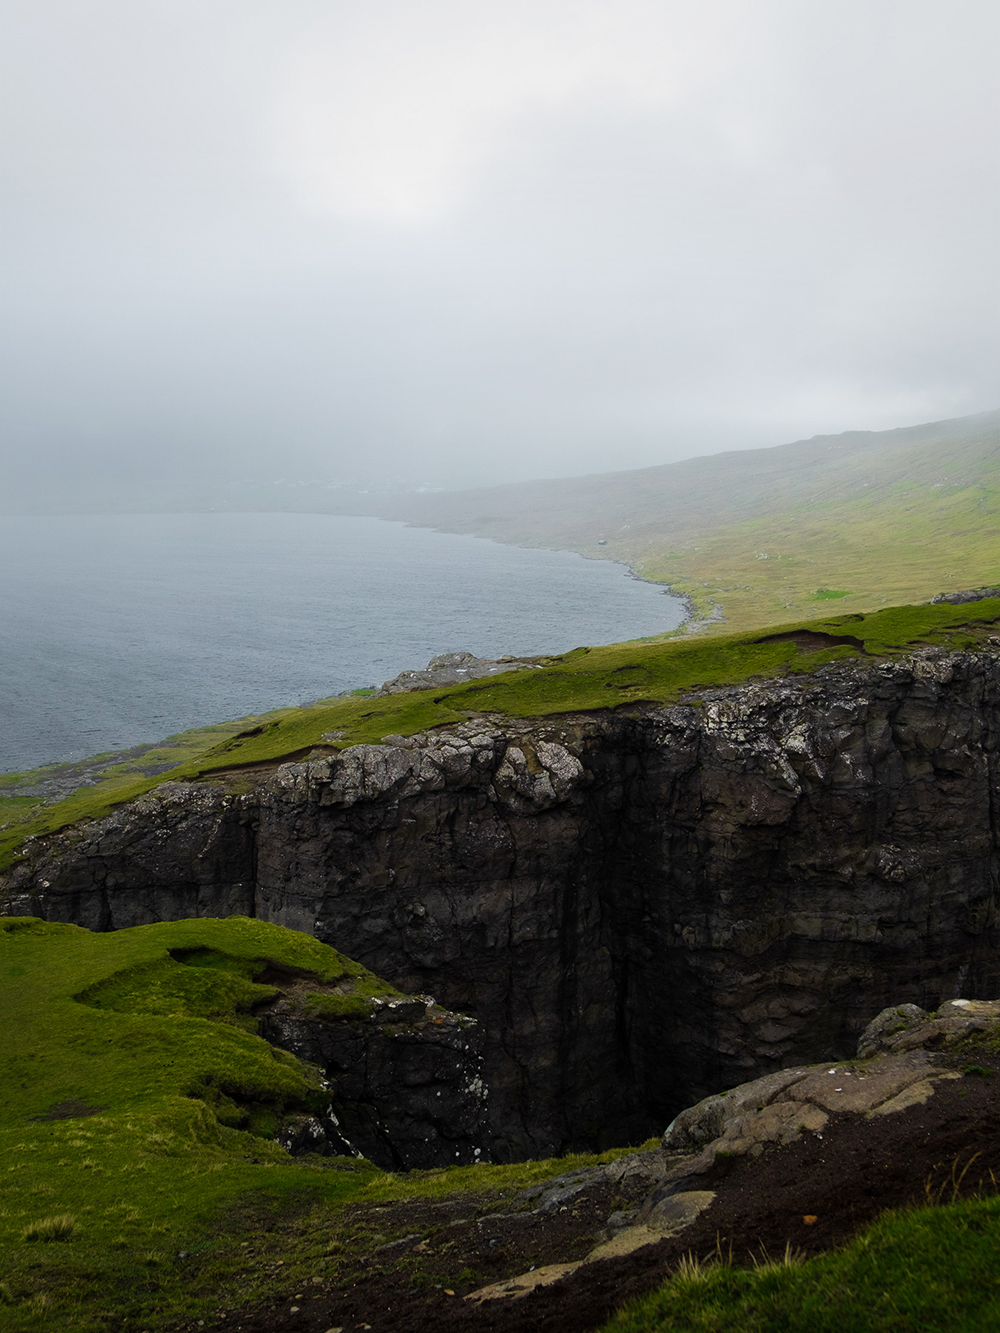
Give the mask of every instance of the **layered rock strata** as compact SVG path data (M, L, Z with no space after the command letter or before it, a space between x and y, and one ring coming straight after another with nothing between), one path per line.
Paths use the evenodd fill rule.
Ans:
M640 1140L700 1097L796 1063L843 1058L873 1015L891 1001L931 1008L960 995L1000 993L1000 933L997 928L1000 659L996 653L926 649L903 658L841 661L805 675L706 691L675 705L525 721L481 716L456 727L277 768L250 791L229 790L224 776L193 784L167 784L105 819L35 843L6 884L6 911L110 929L167 918L247 913L315 934L407 991L425 992L480 1021L489 1107L488 1151L502 1158Z

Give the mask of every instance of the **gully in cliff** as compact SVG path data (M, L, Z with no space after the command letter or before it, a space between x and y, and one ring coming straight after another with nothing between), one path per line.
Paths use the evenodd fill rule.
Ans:
M996 650L954 651L932 647L884 658L849 657L805 674L699 691L676 702L524 720L487 713L426 732L245 773L163 785L105 818L36 841L6 882L6 911L106 930L163 919L242 913L310 932L408 991L424 994L479 1023L489 1110L483 1150L498 1159L639 1141L702 1096L798 1062L844 1057L872 1013L893 1000L934 1008L953 997L1000 992L1000 939L996 917L1000 663Z

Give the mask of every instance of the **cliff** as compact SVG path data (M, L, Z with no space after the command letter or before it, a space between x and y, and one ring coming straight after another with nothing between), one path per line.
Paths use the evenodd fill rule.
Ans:
M701 692L678 703L524 720L487 715L412 737L390 737L318 759L164 785L106 817L33 842L5 883L3 911L106 930L172 918L243 913L314 934L406 990L432 995L442 1005L480 1020L490 1128L482 1142L493 1157L541 1156L572 1146L638 1141L704 1096L788 1065L848 1056L869 1019L890 1002L932 1009L952 997L1000 992L1000 935L996 920L1000 655L988 646L979 652L923 648L901 657L834 661L809 674Z

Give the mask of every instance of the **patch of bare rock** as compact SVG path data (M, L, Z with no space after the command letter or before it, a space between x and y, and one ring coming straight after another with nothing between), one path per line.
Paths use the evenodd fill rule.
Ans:
M465 650L436 655L425 669L405 671L383 685L376 693L378 697L415 690L439 688L514 671L536 668L540 665L539 659L505 656L495 660L479 658Z

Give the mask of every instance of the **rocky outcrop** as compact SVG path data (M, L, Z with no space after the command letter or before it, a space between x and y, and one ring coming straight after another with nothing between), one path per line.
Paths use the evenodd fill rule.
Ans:
M518 670L537 668L539 664L538 658L521 658L505 656L495 660L479 658L465 650L437 655L431 659L426 669L404 671L374 692L378 696L407 692L417 689L433 689Z
M978 589L963 590L950 593L939 594L930 599L930 604L967 604L979 601L985 598L1000 597L1000 587L983 587Z
M860 1043L869 1052L868 1063L852 1062L786 1069L706 1099L678 1115L663 1134L663 1147L670 1152L692 1154L671 1173L684 1177L710 1170L719 1152L733 1156L759 1154L767 1143L793 1143L802 1133L821 1133L833 1112L872 1115L891 1114L928 1099L937 1082L962 1076L934 1056L947 1040L998 1023L1000 1003L957 1000L944 1006L939 1017L902 1025L907 1038L899 1043ZM897 1015L900 1009L893 1007L885 1015Z
M243 794L216 782L165 785L103 820L35 843L7 883L7 911L109 929L172 917L248 913L318 935L404 990L431 993L447 1008L478 1018L482 1031L491 1156L541 1155L565 1148L637 1141L707 1094L798 1063L843 1060L873 1015L891 1002L933 1009L960 995L1000 993L1000 935L997 926L1000 659L996 653L926 649L898 659L845 660L806 675L706 691L675 705L525 721L487 717L421 736L354 747L332 757L282 766Z
M537 1214L562 1209L612 1182L635 1181L652 1187L636 1207L612 1213L585 1259L537 1268L476 1290L465 1298L477 1304L486 1300L522 1298L537 1287L565 1280L585 1265L627 1254L684 1233L715 1200L717 1190L732 1168L732 1159L761 1156L807 1139L821 1140L831 1117L888 1117L928 1101L939 1084L964 1077L954 1047L964 1038L988 1036L993 1042L1000 1025L1000 1001L956 1000L931 1015L912 1005L889 1006L866 1028L858 1048L859 1058L833 1068L816 1066L786 1070L746 1083L687 1109L664 1131L661 1149L630 1154L608 1164L567 1173L523 1192ZM964 1072L992 1076L993 1071L966 1065ZM807 1226L819 1220L813 1215L802 1219Z
M677 1227L677 1207L696 1194L708 1195L702 1207L712 1200L712 1192L697 1188L704 1177L716 1173L721 1159L760 1155L771 1147L792 1144L807 1134L822 1137L831 1115L890 1116L927 1101L941 1082L959 1080L963 1074L949 1054L959 1039L996 1030L1000 1024L1000 1002L959 999L943 1005L940 1012L929 1014L912 1005L887 1007L863 1032L856 1059L828 1068L823 1065L779 1071L704 1100L677 1116L663 1134L662 1146L667 1156L662 1181L635 1213L636 1223L665 1233Z

